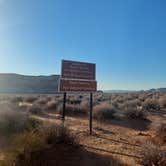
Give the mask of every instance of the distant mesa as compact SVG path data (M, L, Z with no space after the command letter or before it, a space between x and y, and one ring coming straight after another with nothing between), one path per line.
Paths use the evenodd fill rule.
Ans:
M157 89L150 89L149 92L166 92L166 88L159 88Z
M137 92L139 91L129 90L105 90L104 93L132 93Z
M16 74L0 74L0 93L48 93L48 94L52 93L56 93L58 90L58 84L60 76L59 75L43 76L28 76Z
M160 88L156 89L144 90L137 91L139 90L135 91L137 90L105 90L104 93L132 93L141 92L139 93L143 92L141 93L146 92L154 93L157 92L166 92L166 88Z

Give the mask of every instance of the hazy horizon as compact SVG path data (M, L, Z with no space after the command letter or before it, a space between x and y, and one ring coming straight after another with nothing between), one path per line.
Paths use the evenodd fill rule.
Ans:
M95 0L88 1L88 0L81 1L73 0L69 1L65 0L46 1L44 0L27 0L23 1L19 0L0 0L0 73L15 73L25 75L60 75L61 63L62 59L96 63L97 73L98 89L105 90L146 90L154 88L159 88L166 87L166 14L166 0L104 0L103 1Z

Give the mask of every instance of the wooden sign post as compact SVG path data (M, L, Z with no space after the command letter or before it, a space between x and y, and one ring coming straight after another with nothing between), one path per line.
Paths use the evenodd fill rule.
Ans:
M63 125L65 120L66 106L66 97L67 93L65 92L64 91L63 104L63 108L62 117Z
M90 116L89 123L90 131L90 135L92 135L92 118L93 104L93 93L91 91L90 96Z
M61 79L60 78L59 89L60 91L64 92L63 103L63 109L62 116L63 124L65 120L66 104L66 98L67 92L90 92L90 113L89 122L90 134L92 134L92 120L93 102L93 93L91 92L96 92L97 88L96 75L96 65L91 63L78 62L72 61L62 60Z

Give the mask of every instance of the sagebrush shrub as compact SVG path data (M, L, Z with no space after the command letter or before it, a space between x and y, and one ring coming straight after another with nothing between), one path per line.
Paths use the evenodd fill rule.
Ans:
M11 151L11 155L5 160L3 165L8 166L14 166L12 165L19 166L26 166L37 165L34 163L37 163L42 166L41 160L42 162L41 154L46 151L50 148L52 148L56 149L56 147L62 146L62 148L65 147L67 148L67 145L74 147L77 147L78 145L76 141L76 139L67 128L62 125L53 126L47 125L49 126L42 126L38 129L36 130L32 130L28 132L27 131L19 134L14 137L13 141L13 145Z
M155 99L149 99L147 98L143 104L144 109L146 109L148 111L156 111L160 110L160 107L158 101Z
M38 104L42 105L46 105L47 104L49 100L46 98L41 98L35 102L39 103Z
M126 106L124 109L123 113L126 118L131 119L146 120L147 120L147 115L148 115L146 111L141 108L137 106L132 106L134 105L130 106Z
M58 144L72 144L72 145L76 144L76 140L74 136L71 133L69 129L63 126L63 124L59 125L55 125L49 126L44 128L44 130L42 129L41 131L43 134L47 144L55 145Z
M87 110L84 109L86 108L83 108L78 105L70 104L66 104L66 113L65 111L66 115L83 115L87 114ZM63 105L61 103L58 107L56 112L59 114L62 114L63 109Z
M157 129L156 128L156 132L157 136L161 138L161 141L162 139L165 143L166 139L166 123L162 123L164 124L159 125Z
M25 100L26 102L31 103L35 102L38 98L37 97L29 96L31 97L27 97Z
M35 115L44 115L45 114L43 109L41 109L43 108L37 105L31 105L33 106L29 106L27 109L27 112Z
M143 157L140 163L143 166L166 166L166 147L161 147L150 142L146 142L143 146L143 152L142 157Z
M49 101L46 105L46 109L49 110L54 110L54 112L57 108L59 104L57 101Z
M118 111L108 103L104 102L105 103L101 103L101 104L94 107L93 113L93 117L98 120L107 120L116 118L116 114L114 114Z
M16 103L23 102L23 99L20 95L19 97L15 97L11 99L11 102Z
M160 108L166 108L166 98L164 97L163 97L159 99L159 102Z
M12 108L8 109L4 107L3 110L0 110L0 133L5 136L10 136L17 133L37 127L39 125L39 121L31 118L26 114L18 111L12 110Z

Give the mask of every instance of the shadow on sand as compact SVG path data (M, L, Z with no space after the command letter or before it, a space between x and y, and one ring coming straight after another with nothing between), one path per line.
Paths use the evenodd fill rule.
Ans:
M145 120L129 119L126 119L122 120L112 120L111 122L107 122L111 125L118 125L123 127L130 128L135 130L144 131L148 130L151 123L151 121L149 120Z
M142 157L133 155L120 152L117 152L103 149L90 146L85 145L81 145L88 149L90 149L98 151L106 152L107 153L114 154L122 156L131 157L139 159Z
M103 139L108 141L117 143L124 144L131 146L140 147L140 145L138 144L130 143L125 140L117 140L109 138L96 134L94 136L98 138Z
M18 162L18 166L63 166L116 166L124 166L126 165L122 163L116 159L109 155L100 155L96 153L88 151L83 147L81 146L75 147L72 145L58 144L54 147L48 148L43 150L39 152L33 152L35 153L29 155L33 156L27 162L26 159L22 158L17 161ZM17 162L16 165L17 166Z

